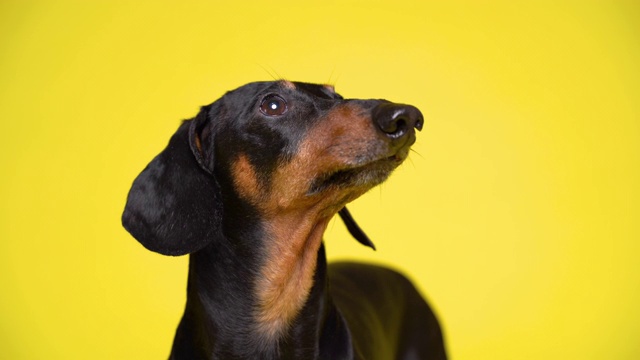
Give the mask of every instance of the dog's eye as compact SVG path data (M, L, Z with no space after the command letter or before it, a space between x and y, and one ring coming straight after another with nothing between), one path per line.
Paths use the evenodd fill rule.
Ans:
M267 95L262 101L260 105L260 110L264 115L271 116L279 116L284 114L287 110L287 105L285 100L281 97L277 95Z

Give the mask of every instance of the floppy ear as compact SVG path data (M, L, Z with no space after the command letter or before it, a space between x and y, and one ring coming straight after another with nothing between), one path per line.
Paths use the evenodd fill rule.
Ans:
M373 243L355 221L346 207L344 207L338 212L341 218L347 228L349 232L357 241L366 246L370 247L374 250L376 250L375 246Z
M197 133L208 121L210 106L203 107L195 119L183 122L164 150L152 160L133 182L122 217L123 226L143 245L149 250L163 254L176 256L194 252L206 246L219 233L221 218L221 210L219 188L212 174L212 169L205 166Z

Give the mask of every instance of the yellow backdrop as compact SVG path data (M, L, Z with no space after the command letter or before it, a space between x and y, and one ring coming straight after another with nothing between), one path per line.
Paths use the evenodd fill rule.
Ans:
M640 244L640 7L637 1L586 2L388 1L259 2L205 1L2 1L0 5L0 348L4 359L165 359L184 304L187 258L168 258L146 251L121 228L119 219L131 181L168 140L182 119L194 116L199 106L213 101L225 91L251 81L282 77L293 80L333 83L345 97L378 97L417 105L428 119L409 160L387 183L353 203L350 210L379 247L375 253L351 240L339 220L332 223L325 237L330 258L350 258L391 264L407 272L431 301L444 324L449 352L454 359L635 359L640 358Z

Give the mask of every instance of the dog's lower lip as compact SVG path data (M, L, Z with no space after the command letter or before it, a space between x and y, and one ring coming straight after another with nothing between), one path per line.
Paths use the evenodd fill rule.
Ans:
M374 186L385 180L396 167L407 157L397 153L390 156L371 161L357 166L349 166L326 173L315 180L311 186L308 195L316 194L329 187L336 186L344 186L348 187L355 186Z

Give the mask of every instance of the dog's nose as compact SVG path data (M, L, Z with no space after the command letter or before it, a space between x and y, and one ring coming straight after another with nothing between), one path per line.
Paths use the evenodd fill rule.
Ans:
M387 136L392 139L397 139L402 137L412 132L413 127L419 131L422 129L424 122L423 116L419 109L411 105L397 104L389 102L383 102L374 108L372 114L373 120L380 130Z

